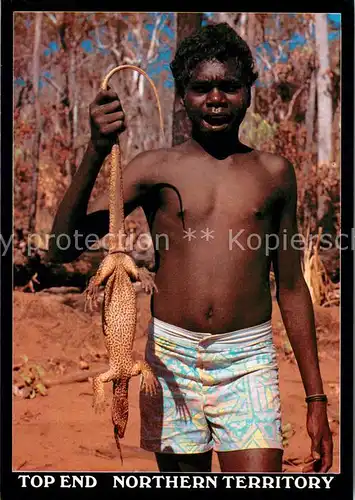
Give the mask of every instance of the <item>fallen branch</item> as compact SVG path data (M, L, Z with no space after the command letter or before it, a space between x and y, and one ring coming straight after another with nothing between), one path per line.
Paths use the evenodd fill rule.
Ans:
M60 385L69 384L80 382L86 382L90 378L95 376L101 373L107 369L107 365L95 369L77 372L69 374L58 379L43 379L43 383L47 388L52 387L56 385Z
M339 305L340 300L339 297L335 297L337 298L334 298L323 303L322 306L322 307L326 307L333 304Z
M40 294L60 294L75 293L80 294L82 290L78 287L65 286L61 286L59 287L54 287L42 289L39 293Z

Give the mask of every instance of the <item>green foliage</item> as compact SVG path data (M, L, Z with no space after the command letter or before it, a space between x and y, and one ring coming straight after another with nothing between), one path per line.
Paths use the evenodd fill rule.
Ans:
M47 389L44 382L45 370L41 365L30 361L27 355L23 355L22 358L23 362L15 366L14 369L13 391L15 395L25 398L34 399L37 395L46 396L47 394Z
M289 444L289 439L295 434L295 430L293 428L291 423L287 423L283 425L282 426L282 442L284 447L286 448Z
M249 146L257 149L262 148L263 144L272 139L277 131L278 127L277 123L271 124L258 113L248 113L240 129L241 139L245 141Z

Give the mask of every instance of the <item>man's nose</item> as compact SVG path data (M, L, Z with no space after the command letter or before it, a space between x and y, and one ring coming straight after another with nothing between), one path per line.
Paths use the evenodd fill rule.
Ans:
M224 106L227 104L226 101L226 97L224 93L217 87L213 87L215 88L211 89L207 96L207 106L212 107L220 106Z

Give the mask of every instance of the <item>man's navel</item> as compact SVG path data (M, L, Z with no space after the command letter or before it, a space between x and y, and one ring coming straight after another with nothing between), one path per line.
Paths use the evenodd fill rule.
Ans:
M210 306L207 311L205 315L206 319L209 320L213 317L214 312L212 306Z

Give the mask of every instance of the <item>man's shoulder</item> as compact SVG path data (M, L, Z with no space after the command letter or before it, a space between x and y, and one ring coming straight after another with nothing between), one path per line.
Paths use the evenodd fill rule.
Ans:
M146 165L153 163L156 165L164 164L168 161L171 161L172 157L178 157L183 154L183 150L178 147L161 147L163 148L158 148L140 152L132 159L130 163L141 163Z
M265 169L272 179L272 183L275 189L283 192L286 197L293 196L297 193L297 183L295 170L292 164L288 159L281 155L265 152L258 152L260 164L262 164Z
M156 149L152 149L139 152L138 154L131 159L130 164L137 163L148 163L159 160L164 154L164 149L162 148L158 148Z
M267 152L263 151L259 151L255 150L256 157L260 163L268 172L274 176L281 176L288 175L293 173L294 169L292 165L288 159L281 155Z

